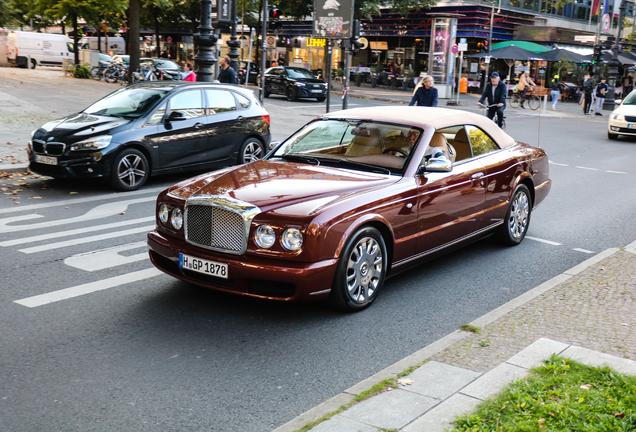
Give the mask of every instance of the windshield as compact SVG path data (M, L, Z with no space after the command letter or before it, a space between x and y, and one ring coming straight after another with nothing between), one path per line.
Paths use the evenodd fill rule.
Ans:
M299 79L307 78L311 79L315 78L311 73L311 72L305 69L299 68L287 68L286 71L290 78Z
M154 62L157 68L162 67L160 68L167 69L179 69L179 66L174 62L170 60L158 59L153 59Z
M121 116L129 118L138 118L144 115L154 106L168 94L168 90L141 88L125 88L117 91L109 95L87 108L84 112L89 114L104 115Z
M625 98L622 104L625 105L636 105L636 92L632 92Z
M338 166L349 169L353 169L391 174L401 174L411 153L414 149L422 132L422 129L401 125L368 121L334 119L330 120L318 120L310 123L285 141L270 158L287 160L317 165Z

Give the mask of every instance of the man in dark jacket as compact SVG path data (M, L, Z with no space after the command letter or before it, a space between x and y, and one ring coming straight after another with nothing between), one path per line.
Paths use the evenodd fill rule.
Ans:
M489 119L493 119L496 112L497 116L497 124L501 127L503 123L503 115L506 105L506 94L507 92L506 85L500 81L500 77L498 72L493 72L491 76L491 81L486 85L483 93L478 103L479 104L483 104L484 100L488 99L488 105L496 105L494 106L489 106L487 115Z
M593 87L592 75L588 74L584 78L584 83L583 81L582 89L584 93L584 98L583 109L584 115L591 115L591 111L593 92Z
M409 106L413 106L417 104L418 106L437 107L438 103L438 91L433 85L434 81L432 76L427 76L424 80L423 84L415 93L410 101Z
M221 83L233 84L237 84L236 72L234 70L230 65L230 59L227 57L222 58L220 62L221 70L217 79Z

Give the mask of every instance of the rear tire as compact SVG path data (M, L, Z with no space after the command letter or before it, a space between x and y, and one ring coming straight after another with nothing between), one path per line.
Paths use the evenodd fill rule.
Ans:
M262 143L258 139L254 138L248 138L241 147L239 154L238 160L238 164L244 164L252 162L263 158L265 154L265 151Z
M531 109L533 110L537 110L540 106L540 101L539 97L535 95L531 95L528 100L528 104Z
M617 140L619 136L619 134L613 134L608 131L607 136L608 134L608 139L613 140Z
M362 227L350 238L340 256L329 299L330 305L347 312L357 312L369 307L376 299L385 279L388 266L388 256L384 239L378 230L372 227Z
M532 207L532 199L528 187L523 184L519 184L513 194L505 217L504 224L494 233L494 239L501 244L508 246L514 246L520 244L524 238L528 230L530 222Z
M518 108L520 104L520 96L517 94L513 94L510 100L510 105L515 108Z
M92 79L98 81L102 79L102 75L101 68L97 66L91 69L91 75Z

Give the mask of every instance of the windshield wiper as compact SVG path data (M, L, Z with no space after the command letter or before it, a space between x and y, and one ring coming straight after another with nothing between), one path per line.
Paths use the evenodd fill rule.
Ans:
M304 162L313 164L318 165L320 165L320 161L317 158L313 157L296 154L284 154L280 156L283 159Z
M339 159L335 161L337 164L350 166L364 168L368 171L381 173L392 174L391 170L387 168L368 164L360 162L353 161L346 159Z

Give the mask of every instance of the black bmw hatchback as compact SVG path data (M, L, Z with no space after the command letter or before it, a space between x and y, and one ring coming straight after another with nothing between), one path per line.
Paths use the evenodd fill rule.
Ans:
M263 157L270 141L270 116L250 90L233 86L203 83L168 82L137 83L117 90L80 112L46 124L34 132L28 150L31 171L56 178L84 178L108 180L115 189L128 191L140 188L150 176L192 170L201 170L246 163Z
M281 94L286 96L288 100L292 101L301 98L316 98L319 102L323 102L326 98L327 94L327 84L323 81L313 76L309 70L298 67L273 67L265 71L265 83L264 96L268 98L270 94Z

